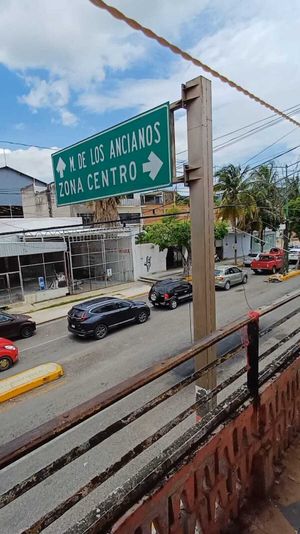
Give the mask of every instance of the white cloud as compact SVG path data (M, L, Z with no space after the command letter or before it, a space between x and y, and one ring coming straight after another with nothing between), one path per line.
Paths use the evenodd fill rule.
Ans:
M53 150L47 149L40 149L33 147L26 149L11 150L6 148L0 147L0 166L4 166L5 164L15 169L47 182L53 181L53 178L51 162L51 154L57 150L57 148L53 148ZM5 161L4 158L4 149L5 151Z
M28 91L21 100L33 110L44 108L52 109L63 124L70 126L77 124L78 118L70 109L70 101L75 93L77 105L85 111L100 113L124 109L144 110L167 100L179 99L181 83L201 74L208 76L199 69L169 53L169 60L162 65L159 45L153 45L143 36L95 7L87 0L56 0L46 3L42 0L23 0L21 9L19 0L0 0L0 62L22 74L28 85ZM300 80L298 30L300 26L299 0L287 0L283 3L272 0L245 2L233 0L192 0L185 2L181 0L112 0L114 5L159 33L180 44L185 35L193 45L193 54L280 108L285 108L297 103ZM213 78L213 112L214 137L266 116L270 113ZM249 138L238 144L215 153L215 163L244 160L292 129L292 125L282 122L278 126ZM177 121L177 148L182 151L186 145L184 116ZM145 76L141 79L138 68L145 65L145 60L156 77ZM286 143L297 144L298 130L286 138ZM126 68L136 66L136 78L132 69L126 78ZM42 69L46 74L36 73L36 69Z
M297 65L299 52L298 39L298 29L300 25L300 13L295 0L287 0L283 9L277 9L270 0L261 4L256 0L249 9L244 3L235 6L234 12L230 11L230 1L227 5L228 12L220 29L200 39L191 51L192 54L281 109L297 104L299 97L300 72ZM173 56L171 61L162 72L162 76L155 79L146 78L137 80L129 78L116 83L115 87L100 91L96 87L81 93L77 102L90 112L100 112L104 109L131 109L134 102L138 109L143 110L156 105L165 100L177 100L180 96L180 84L202 73L213 81L213 121L215 137L251 122L273 114L204 72L198 68ZM241 162L278 139L293 129L293 124L283 121L274 127L256 134L237 144L215 153L215 160L217 164L230 161ZM296 145L300 130L296 130L284 139L281 144ZM184 141L184 123L181 119L178 123L178 147L182 148ZM229 138L218 140L217 145ZM262 156L267 158L270 153L266 152ZM284 39L279 39L278 35L284 35Z
M22 96L19 100L32 108L36 109L46 107L55 108L59 108L66 105L69 100L69 87L65 80L56 80L48 82L37 77L27 77L25 80L27 85L31 88L28 94Z
M113 72L123 71L145 57L149 41L124 24L118 21L86 0L53 0L47 3L42 0L23 0L21 7L19 0L0 0L1 17L0 22L0 62L9 68L24 74L29 90L20 100L31 107L32 111L47 107L59 112L60 108L68 105L71 91L80 92L106 79L106 70ZM187 3L177 0L153 0L149 3L138 0L116 1L115 5L136 17L147 25L153 25L157 30L170 36L177 37L186 24L191 22L194 16L203 10L209 4L209 0L191 0ZM42 77L33 75L37 69L46 71Z
M75 114L65 109L61 109L60 111L62 124L66 126L74 126L78 123L78 119Z

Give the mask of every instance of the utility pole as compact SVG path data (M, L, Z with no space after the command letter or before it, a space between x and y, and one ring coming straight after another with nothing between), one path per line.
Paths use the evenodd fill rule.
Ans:
M187 129L188 163L185 169L185 175L190 191L191 229L192 260L194 340L197 341L213 332L216 328L215 300L214 259L214 224L212 146L212 119L211 96L211 82L204 77L200 76L188 82L183 87L183 99L187 112ZM197 400L216 385L216 373L215 369L206 374L197 381L196 391ZM197 371L215 359L215 349L214 347L202 353L195 358L195 367Z
M237 220L235 216L235 220L234 235L234 264L237 265Z
M285 226L283 234L283 239L284 257L283 274L284 274L288 273L289 269L288 249L289 241L289 228L288 207L288 183L287 179L288 175L288 167L289 166L285 165L285 174L286 194L286 198L284 212L285 210Z
M51 188L51 184L47 184L46 194L48 207L49 217L53 218L52 201Z

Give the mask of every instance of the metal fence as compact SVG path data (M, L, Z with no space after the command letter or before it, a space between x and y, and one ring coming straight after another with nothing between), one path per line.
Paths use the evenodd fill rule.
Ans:
M238 498L242 480L247 484L246 475L235 470L234 457L248 465L246 473L249 479L256 457L253 452L246 460L246 447L254 445L249 426L261 429L267 422L265 409L273 411L279 421L276 429L283 440L285 430L297 417L295 406L300 394L299 373L300 330L298 318L300 307L291 308L291 303L300 297L299 291L262 310L243 319L232 323L206 337L186 351L156 364L89 400L0 447L0 468L12 465L43 445L51 442L53 451L56 438L133 394L142 388L185 363L226 338L238 332L243 341L236 344L235 348L219 357L201 369L193 372L156 396L147 399L124 416L108 424L100 424L100 429L85 438L78 444L59 454L46 465L39 466L35 472L6 490L0 497L0 508L7 506L52 476L58 474L71 463L81 458L81 463L76 466L81 469L85 454L101 445L106 449L109 438L159 407L162 419L165 403L169 399L173 399L202 376L214 369L221 369L239 357L237 368L200 399L192 402L178 413L173 411L171 419L153 433L147 434L116 461L97 471L96 464L94 476L75 492L52 505L48 503L43 515L36 519L32 509L28 525L22 532L28 534L39 533L53 523L107 481L118 474L131 462L193 415L194 419L186 430L149 462L139 469L96 505L90 505L91 509L81 519L64 531L69 534L118 532L123 534L129 532L137 534L171 532L172 523L177 528L189 517L187 513L189 503L196 502L190 513L194 521L187 524L186 530L173 531L195 533L195 521L198 516L199 532L219 532L217 526L230 519L230 512L226 516L222 507L231 490L236 507L230 509L233 517L237 516L240 504ZM211 436L230 422L230 444L218 461L218 469L222 471L221 490L214 492L210 456L206 457L203 448L200 457L205 459L205 479L200 481L192 496L185 492L185 482L193 471L190 462ZM276 400L274 387L267 398L262 386L288 368L292 369L293 378L284 378L282 398ZM296 329L292 326L288 334L272 337L267 349L259 353L259 339L295 318ZM278 309L283 309L283 315L259 331L259 324L262 318ZM216 399L214 409L197 422L195 418L196 411L207 406L212 399ZM152 506L151 497L166 488L161 505ZM245 422L246 434L233 426L238 413ZM166 482L180 470L181 492L176 485L176 481L170 486ZM189 487L195 487L196 469L194 474ZM212 505L214 511L210 518L202 514L208 514ZM208 522L214 530L202 530ZM221 438L214 434L217 443L221 443ZM251 407L247 418L242 415ZM257 429L256 441L259 445L259 434ZM213 460L217 460L217 453L213 453ZM223 392L229 390L228 394L222 397ZM252 451L258 452L257 444ZM270 433L266 425L268 440ZM232 470L233 479L228 478ZM264 367L259 373L259 365ZM132 514L127 513L132 506ZM245 449L240 449L240 442ZM101 447L98 451L101 457Z
M0 273L0 305L4 305L8 303L14 303L23 300L23 293L22 280L19 271Z
M72 293L78 293L127 282L134 280L132 241L132 231L120 227L105 229L98 228L92 229L57 230L26 232L16 241L2 243L3 251L0 260L0 305L24 300L26 294L33 293L41 290L54 289L65 287Z
M124 283L134 280L133 262L132 253L132 241L131 236L113 235L102 236L84 234L86 235L68 237L68 255L70 270L70 287L73 293L97 289L118 283Z

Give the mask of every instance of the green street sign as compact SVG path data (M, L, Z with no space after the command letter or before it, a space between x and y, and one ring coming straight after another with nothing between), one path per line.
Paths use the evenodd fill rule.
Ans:
M57 206L66 205L159 188L170 185L172 177L169 112L169 103L165 103L91 137L59 151L52 155L53 172L56 186Z

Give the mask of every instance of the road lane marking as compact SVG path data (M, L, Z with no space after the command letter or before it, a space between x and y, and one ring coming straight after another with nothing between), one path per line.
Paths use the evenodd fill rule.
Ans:
M61 340L62 339L69 338L69 335L64 335L59 337L58 337L33 346L22 349L22 347L19 347L19 349L22 353L29 350L33 350L37 348L39 348L50 343Z

